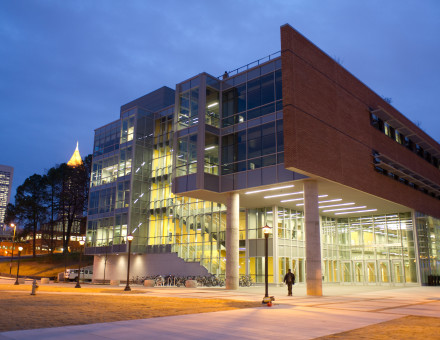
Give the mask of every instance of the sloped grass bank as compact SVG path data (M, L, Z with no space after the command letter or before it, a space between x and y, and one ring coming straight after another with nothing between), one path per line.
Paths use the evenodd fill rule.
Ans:
M65 271L65 268L77 268L79 263L79 253L65 254L58 254L39 256L35 258L29 257L24 257L20 259L19 276L36 277L48 277L53 278L57 277L57 274ZM0 275L9 275L11 262L7 260L0 263ZM93 256L82 256L81 266L93 265ZM12 268L11 272L12 276L15 276L17 271L17 261L15 258L12 263Z

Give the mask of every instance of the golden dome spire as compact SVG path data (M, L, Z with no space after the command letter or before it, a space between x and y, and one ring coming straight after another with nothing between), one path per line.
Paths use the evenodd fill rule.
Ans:
M77 143L76 148L71 158L67 164L68 166L75 167L83 164L82 159L79 152L78 145L78 140Z

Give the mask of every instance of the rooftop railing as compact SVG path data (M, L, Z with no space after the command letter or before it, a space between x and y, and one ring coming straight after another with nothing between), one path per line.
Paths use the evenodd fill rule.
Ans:
M226 73L228 78L236 75L244 71L248 70L252 68L260 65L269 61L277 58L281 56L281 51L276 52L264 57L245 65L231 71L226 71L223 75L216 77L219 79L223 79L225 75Z

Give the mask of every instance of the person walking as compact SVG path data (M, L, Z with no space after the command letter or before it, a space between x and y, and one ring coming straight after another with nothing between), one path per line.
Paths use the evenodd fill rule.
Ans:
M292 296L292 286L294 285L295 281L295 276L291 271L291 269L288 269L288 273L284 276L284 282L287 284L288 288L288 296Z

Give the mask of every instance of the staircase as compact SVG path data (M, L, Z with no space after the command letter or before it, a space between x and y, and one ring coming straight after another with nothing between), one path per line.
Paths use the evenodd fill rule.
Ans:
M146 265L147 271L146 275L160 275L164 276L170 274L180 276L202 276L209 275L209 271L198 262L190 262L186 261L179 257L177 253L173 252L169 252L167 253L149 253L146 258Z

